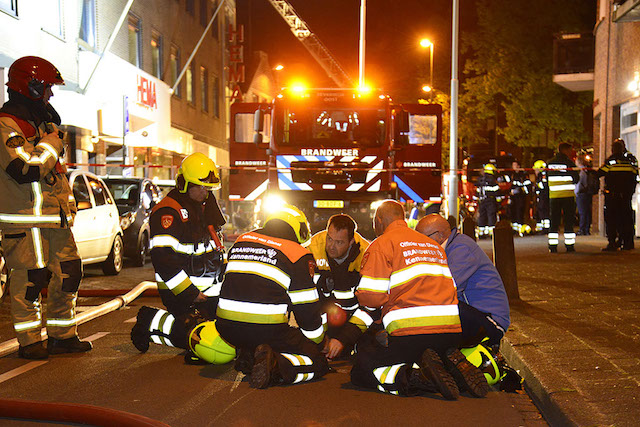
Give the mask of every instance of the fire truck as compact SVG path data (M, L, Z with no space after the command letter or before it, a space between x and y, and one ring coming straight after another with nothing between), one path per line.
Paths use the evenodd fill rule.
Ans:
M379 201L390 198L417 204L439 205L441 201L441 156L442 106L435 104L394 104L390 98L380 92L330 88L320 89L287 88L270 103L234 103L231 107L230 142L229 198L233 214L242 213L251 226L259 225L259 214L282 202L294 204L303 210L308 217L313 233L323 229L329 216L342 212L351 215L358 223L360 233L373 237L372 216Z

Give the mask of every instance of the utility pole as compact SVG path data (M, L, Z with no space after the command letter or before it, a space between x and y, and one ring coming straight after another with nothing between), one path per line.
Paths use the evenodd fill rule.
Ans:
M450 181L449 188L448 211L448 215L454 217L457 222L458 214L458 187L457 166L458 160L457 158L458 132L458 50L459 0L453 0L452 21L452 67L451 90L450 134L449 177Z
M365 85L365 44L366 22L366 0L361 0L360 17L360 29L359 52L359 87L364 89Z

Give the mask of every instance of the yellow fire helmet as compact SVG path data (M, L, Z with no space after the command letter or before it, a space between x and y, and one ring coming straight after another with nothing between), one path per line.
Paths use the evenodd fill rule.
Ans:
M484 165L484 171L485 173L494 175L495 174L497 170L496 166L490 163Z
M547 165L546 164L543 160L536 160L533 166L534 169L545 169Z
M310 226L304 213L295 206L286 204L273 213L266 219L265 224L272 220L277 219L284 221L294 230L298 242L302 245L306 243L310 240Z
M212 190L219 189L221 186L219 172L214 162L202 153L196 152L184 158L178 171L178 175L183 177L185 185L178 189L182 194L187 192L188 183L208 187Z
M497 384L501 378L501 372L495 359L491 352L483 345L480 344L475 347L469 348L463 348L460 350L465 356L470 363L479 368L484 375L489 385Z
M225 341L219 334L215 325L215 321L209 321L198 324L189 335L189 347L199 358L213 364L225 364L233 360L236 355L236 349Z

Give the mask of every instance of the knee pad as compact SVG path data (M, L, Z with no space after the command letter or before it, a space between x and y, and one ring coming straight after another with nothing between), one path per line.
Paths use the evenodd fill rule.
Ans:
M77 292L81 281L83 272L82 268L82 264L80 259L76 259L74 260L61 262L61 270L63 275L62 286L62 290L68 292Z
M36 301L42 289L47 286L53 274L46 268L35 269L27 271L27 277L29 282L34 285L27 287L25 295L26 299L31 302Z

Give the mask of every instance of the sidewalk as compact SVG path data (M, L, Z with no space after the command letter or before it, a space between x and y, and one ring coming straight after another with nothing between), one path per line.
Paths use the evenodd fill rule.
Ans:
M503 341L502 352L513 367L520 370L526 381L530 394L551 425L607 426L637 426L640 422L640 241L636 240L636 250L613 253L601 252L607 241L599 236L578 236L575 254L564 253L562 242L558 254L548 254L545 235L515 238L518 282L521 300L511 303L512 326ZM484 240L478 244L488 252L492 251L492 242Z

